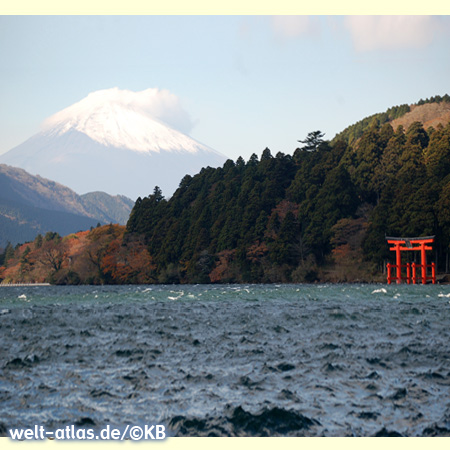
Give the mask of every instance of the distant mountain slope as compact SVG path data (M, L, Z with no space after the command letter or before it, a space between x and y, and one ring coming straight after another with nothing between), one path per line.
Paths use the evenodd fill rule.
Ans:
M134 201L133 201L127 197L119 195L115 196L112 196L103 192L91 192L80 196L82 203L86 210L91 216L100 218L107 223L111 223L126 224L130 213L134 205Z
M113 197L105 193L99 192L91 193L81 196L65 186L38 176L33 176L22 169L0 164L0 247L8 242L18 243L33 239L39 233L43 233L47 231L55 231L61 234L67 234L95 226L99 223L126 223L133 203L130 199L122 196Z
M0 164L0 196L21 203L39 208L43 208L49 210L62 211L85 216L90 215L82 203L77 193L65 186L50 180L37 176L33 176L22 169L10 166L4 164Z
M79 102L55 114L46 121L42 131L8 152L0 156L0 163L5 163L62 183L81 194L94 191L103 191L112 194L121 194L135 199L149 194L155 186L161 187L165 195L172 195L184 175L197 173L203 166L219 167L227 159L219 153L169 126L139 107L139 102L129 102L130 95L143 101L148 92L134 93L117 89L108 89L92 93Z
M87 217L61 211L49 210L20 203L6 199L0 195L0 247L5 247L8 242L14 245L32 240L39 234L44 234L49 231L54 231L62 235L66 235L78 231L88 229L94 226L98 223L97 219Z

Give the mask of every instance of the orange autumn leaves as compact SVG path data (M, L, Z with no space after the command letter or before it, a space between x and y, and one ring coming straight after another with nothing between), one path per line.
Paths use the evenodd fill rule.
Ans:
M139 284L148 283L154 281L152 275L157 267L153 263L149 253L142 241L138 240L130 241L125 244L119 239L115 239L109 245L105 255L102 260L101 267L104 273L109 275L113 281L120 284L129 283L135 283Z
M154 281L154 273L156 268L146 246L141 238L126 236L125 227L118 225L105 225L94 229L73 234L62 238L55 233L47 233L44 237L39 236L32 242L22 245L15 250L13 257L6 262L5 267L0 268L0 282L49 282L59 284L116 284L149 283Z

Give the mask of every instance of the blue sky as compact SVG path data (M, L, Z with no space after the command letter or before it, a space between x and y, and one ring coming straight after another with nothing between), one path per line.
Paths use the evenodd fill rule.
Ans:
M156 88L168 91L177 97L190 125L181 129L194 138L233 159L242 156L247 160L253 152L259 154L267 147L276 152L292 153L309 131L322 130L330 140L339 131L362 118L395 105L417 102L421 98L450 93L450 16L114 16L0 16L0 153L7 151L37 133L44 119L83 98L91 92L114 87L134 91Z

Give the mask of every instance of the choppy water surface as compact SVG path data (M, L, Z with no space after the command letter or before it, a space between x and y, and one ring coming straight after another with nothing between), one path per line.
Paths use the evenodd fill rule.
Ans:
M165 423L170 435L280 436L357 436L390 435L423 436L450 436L450 286L313 285L259 286L188 286L60 287L0 288L0 432L15 427L44 425L49 429L73 424L94 426Z

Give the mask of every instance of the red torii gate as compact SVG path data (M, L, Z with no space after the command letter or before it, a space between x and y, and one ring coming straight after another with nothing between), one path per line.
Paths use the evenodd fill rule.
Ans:
M434 262L429 265L426 264L426 250L432 250L432 245L426 245L434 243L435 236L430 236L428 237L407 238L395 237L386 237L387 242L391 245L390 250L396 252L396 264L387 263L387 280L388 284L391 284L392 280L396 280L396 284L400 284L402 279L406 279L408 284L410 284L412 279L413 284L416 284L418 280L417 269L421 269L421 277L422 284L426 284L427 280L431 280L434 285L436 282L436 268ZM408 263L404 265L401 264L401 251L421 251L421 263ZM406 278L401 276L402 268L406 268ZM427 268L431 268L431 277L427 275ZM393 267L396 271L395 277L392 276L392 271Z

